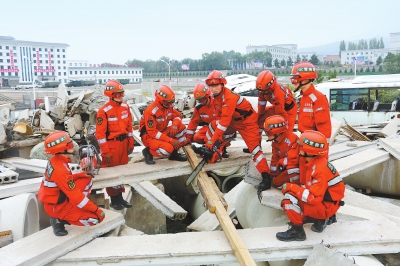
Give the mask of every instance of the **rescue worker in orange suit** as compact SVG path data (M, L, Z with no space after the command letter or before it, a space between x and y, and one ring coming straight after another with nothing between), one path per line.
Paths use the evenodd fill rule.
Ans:
M279 115L283 117L288 123L288 131L292 133L296 121L297 111L298 110L297 103L293 96L292 91L287 87L277 82L276 77L271 71L267 70L261 72L258 76L256 82L256 87L258 91L258 124L260 129L260 133L262 133L264 126L265 119L273 115ZM243 151L247 153L249 152L248 148L244 148ZM273 105L269 106L266 106L268 101Z
M222 143L225 147L225 142L222 135L231 127L239 132L246 144L252 154L253 160L257 169L262 175L262 181L256 188L264 190L271 188L270 170L261 148L261 137L257 123L258 115L252 107L250 103L240 95L234 93L224 86L227 82L220 71L214 70L207 77L206 82L213 94L216 107L221 110L221 117L219 121L214 121L210 124L208 133L210 137L206 144L206 148L212 151L215 148L217 141Z
M298 131L303 132L306 130L314 130L322 133L327 138L327 142L329 145L332 128L330 116L330 109L328 101L325 95L317 90L312 83L318 76L315 66L308 62L299 62L293 66L291 74L291 83L296 87L295 91L301 90L300 108L298 118Z
M184 144L186 143L186 128L182 121L181 115L173 106L175 99L175 93L168 85L162 85L155 91L155 101L147 107L144 111L140 121L140 133L141 139L145 147L142 152L144 156L146 164L155 164L152 156L168 156L169 160L188 161L185 155L178 153L178 149ZM168 126L170 121L172 121L172 125Z
M220 109L216 108L214 99L211 95L211 91L206 84L199 83L195 87L193 92L195 100L200 103L195 106L193 113L193 116L189 123L187 128L186 139L187 143L195 142L199 144L205 144L208 140L207 136L208 126L212 121L219 119L220 115ZM227 141L231 140L235 136L236 130L230 130L230 132L225 132L223 138ZM226 158L230 157L226 150L226 147L224 147L222 157ZM204 126L196 132L197 126L201 125Z
M81 226L92 226L102 222L106 214L89 199L92 186L92 177L85 172L73 174L68 165L71 161L70 156L74 154L72 140L66 132L60 131L56 131L47 136L44 142L45 152L52 155L47 164L43 179L38 192L38 199L44 203L44 208L47 214L51 217L50 221L53 231L56 236L64 236L69 233L64 229L66 224Z
M333 165L329 163L325 155L328 151L328 144L325 137L321 132L307 130L299 137L299 155L305 158L305 178L300 179L301 185L290 183L285 183L282 187L282 192L284 196L282 203L282 207L291 222L291 228L285 232L278 232L275 237L282 241L304 241L306 237L303 227L303 223L309 219L314 219L314 223L311 228L314 232L321 233L330 221L333 222L330 218L334 217L339 208L344 203L342 200L344 196L345 186L338 172Z
M282 116L274 115L266 118L263 127L264 131L268 138L268 141L272 141L272 156L270 166L270 173L272 180L272 186L280 188L285 183L287 182L299 184L299 147L297 141L299 136L288 130L288 122Z
M97 113L96 128L96 137L100 146L102 159L101 164L101 168L127 164L128 162L128 155L132 153L134 148L134 140L132 130L132 117L129 105L123 102L124 92L123 86L119 81L113 80L109 80L105 85L104 95L109 97L109 101L100 108ZM131 204L123 199L122 193L125 192L125 188L123 184L120 185L106 188L107 194L110 196L111 202L110 206L116 210L121 210L124 208L132 208Z

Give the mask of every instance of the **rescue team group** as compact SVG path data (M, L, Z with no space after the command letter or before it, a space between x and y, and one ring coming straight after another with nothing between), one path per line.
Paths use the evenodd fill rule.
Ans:
M267 70L260 73L256 81L256 87L259 92L257 113L248 101L224 86L227 82L220 71L212 71L203 84L195 85L194 96L198 103L195 107L193 117L186 128L178 111L174 109L175 93L170 87L163 85L155 92L155 101L145 109L140 121L140 135L145 148L143 152L146 164L151 165L156 164L152 157L163 157L168 156L169 160L186 161L186 156L177 152L180 147L195 142L203 145L212 155L210 163L229 157L226 149L238 131L247 145L243 152L251 153L254 164L262 177L262 182L256 187L260 191L267 190L273 186L281 189L284 196L281 206L290 220L288 231L276 233L277 240L286 241L303 241L307 238L303 227L303 223L313 223L311 230L321 233L327 225L336 222L335 214L343 202L345 186L339 174L333 165L328 162L329 139L331 135L330 111L326 96L315 89L313 82L317 77L316 67L308 62L301 62L294 65L291 74L291 82L301 93L299 113L297 104L289 88L279 83L273 73ZM44 143L46 152L53 155L49 160L38 195L51 219L54 235L61 236L68 234L64 226L68 224L83 226L93 226L103 221L106 214L89 199L92 183L91 173L72 174L67 163L71 161L70 157L73 153L73 145L69 135L61 130L48 135ZM96 136L101 149L101 167L110 167L128 163L128 156L133 150L132 118L129 107L123 100L124 92L123 86L117 81L111 80L106 83L104 94L111 99L98 110L96 124ZM111 207L118 210L133 207L123 199L124 185L106 188L111 200ZM264 131L268 137L268 141L272 141L272 159L269 167L261 147L261 135ZM302 134L298 136L292 132L298 115L298 129ZM200 124L201 129L195 132Z

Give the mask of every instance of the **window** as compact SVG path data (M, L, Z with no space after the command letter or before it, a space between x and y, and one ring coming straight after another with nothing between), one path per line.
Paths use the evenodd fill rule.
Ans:
M57 55L57 58L60 58L60 55Z
M63 58L65 58L65 55L63 55Z
M82 66L82 63L79 63L79 66Z
M59 63L57 64L60 64L60 60L56 61Z
M51 52L53 52L53 49L50 49Z
M2 46L0 46L0 49L2 49Z
M135 71L135 74L137 74L137 71Z
M13 56L16 57L17 55L17 53L13 53Z
M345 111L352 110L352 103L360 98L359 102L367 102L368 94L368 89L331 89L330 98L330 107L331 111ZM360 109L363 109L363 106L360 106Z
M98 71L94 71L94 74L98 74L96 72Z
M139 71L139 74L141 74L141 71Z
M3 62L3 59L0 59L0 62Z
M77 66L77 63L74 63L75 66Z
M72 71L70 71L70 75L72 75Z
M75 73L76 74L78 74L76 70Z
M34 63L36 63L36 60L33 60Z
M39 54L39 57L42 58L42 54Z
M106 74L106 71L103 71L103 74Z
M9 48L9 46L6 46L6 50L10 49Z
M34 51L36 51L36 48L31 49Z
M2 56L2 53L0 51L0 56Z
M69 63L69 66L72 66L72 63Z
M17 63L17 59L14 59L14 63Z
M41 47L40 49L39 47L39 51L42 51Z
M114 74L114 71L112 71L112 74Z
M42 63L42 60L40 60L40 63Z
M87 74L87 71L85 71L85 74Z
M87 63L85 63L84 66L87 66ZM64 56L65 58L65 55Z
M61 51L59 50L61 49L57 49L57 52Z
M10 53L6 53L6 56L10 56Z
M66 76L66 72L64 72L64 76Z
M63 61L63 64L66 64L66 61Z
M61 69L60 65L59 67L58 65L58 69Z
M66 66L63 66L63 69L66 69Z
M83 71L80 71L80 74L83 74Z
M90 71L89 74L92 74L92 71Z
M7 59L7 63L10 63L10 59Z
M65 52L65 49L62 49L62 52Z
M61 76L61 72L58 72L58 75Z
M48 63L48 60L44 61L47 63Z
M108 71L108 74L110 74L110 71Z

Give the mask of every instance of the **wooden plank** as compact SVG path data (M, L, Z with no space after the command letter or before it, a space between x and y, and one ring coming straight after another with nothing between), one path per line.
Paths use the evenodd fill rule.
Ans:
M0 248L1 248L7 245L12 243L13 242L13 238L12 231L10 230L6 230L8 231L4 231L0 232Z
M207 176L206 172L202 169L197 176L197 181L199 185L200 191L205 201L210 212L215 214L227 238L240 265L256 265L254 260L251 256L248 250L239 236L227 212L228 207L226 202L222 194L217 187L215 181L211 178ZM187 145L183 148L193 169L197 166L200 160L189 145ZM192 181L195 182L196 178Z

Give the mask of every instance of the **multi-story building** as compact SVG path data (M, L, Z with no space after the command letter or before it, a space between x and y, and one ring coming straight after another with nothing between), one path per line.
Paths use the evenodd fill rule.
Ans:
M57 80L66 82L68 78L67 59L67 52L68 44L60 43L37 42L18 40L10 36L0 36L0 80L3 85L7 85L8 80L18 80L18 83L25 84L31 84L36 80Z
M278 44L276 45L260 45L256 46L250 45L251 46L246 46L246 54L248 54L255 51L259 51L270 52L272 56L272 60L278 59L280 63L283 59L286 61L290 58L291 58L293 62L296 60L297 54L297 45L295 44ZM247 67L249 68L254 68L254 65L257 65L258 61L254 63Z
M129 79L129 83L141 83L143 78L143 68L137 65L133 66L126 66L116 65L108 64L110 65L98 64L88 64L85 66L86 62L82 62L82 66L69 66L68 80L96 80L96 83L102 84L106 82L111 79ZM71 64L75 64L72 61ZM81 63L77 63L78 65Z

